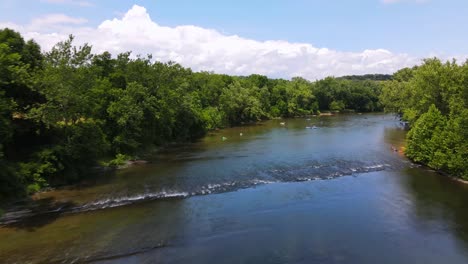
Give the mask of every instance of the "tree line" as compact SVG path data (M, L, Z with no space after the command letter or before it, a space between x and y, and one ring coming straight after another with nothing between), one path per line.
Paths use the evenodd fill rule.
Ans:
M339 79L356 80L364 80L383 81L387 81L392 80L393 76L389 74L366 74L362 75L348 75L340 77L338 77Z
M439 59L425 59L422 65L411 68L405 68L395 73L392 80L383 84L382 92L380 99L386 111L398 113L403 119L408 122L411 128L407 136L407 142L406 155L415 162L421 163L463 179L468 180L468 61L460 65L454 61L442 63Z
M290 117L317 114L321 111L344 111L349 110L362 112L379 111L383 109L379 99L382 88L382 82L367 79L330 77L313 82L300 78L289 80L271 79L261 75L233 76L208 72L195 72L176 63L154 61L151 56L133 56L128 52L112 55L108 52L94 54L90 45L75 46L71 35L67 40L57 43L49 52L41 52L40 46L33 40L25 41L19 33L9 29L2 29L0 36L0 198L24 195L48 186L73 183L88 175L89 168L99 164L116 165L127 159L154 147L173 142L191 141L202 136L210 130L277 117ZM370 76L379 80L383 76Z

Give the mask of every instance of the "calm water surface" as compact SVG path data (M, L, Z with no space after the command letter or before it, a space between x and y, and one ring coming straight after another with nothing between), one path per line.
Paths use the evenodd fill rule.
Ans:
M392 151L390 146L403 147L405 134L393 116L376 114L362 115L346 115L269 121L258 125L224 130L208 136L196 143L170 149L149 158L152 163L129 168L99 178L96 182L37 195L34 203L18 206L14 211L6 214L0 227L0 263L297 263L468 263L468 187L410 163L401 154Z

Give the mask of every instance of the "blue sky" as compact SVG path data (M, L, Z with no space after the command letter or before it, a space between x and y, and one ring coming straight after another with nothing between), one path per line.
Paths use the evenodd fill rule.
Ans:
M383 49L397 56L404 54L414 59L399 63L404 66L423 57L436 55L446 58L453 56L464 58L468 53L468 0L329 0L282 0L259 1L253 0L222 1L208 0L189 1L185 0L144 0L140 1L92 0L26 0L22 1L0 0L0 22L16 25L17 29L28 36L35 36L31 32L41 33L56 29L60 34L73 33L73 28L96 28L106 20L121 19L136 4L144 9L154 23L174 29L178 26L191 25L205 29L213 29L225 36L236 35L244 39L262 42L267 40L284 41L290 43L306 43L318 48L325 48L344 54L348 52L359 54L366 50L376 50ZM42 20L42 26L32 27L35 19L49 16L58 14L71 19L62 21L67 27L51 27ZM140 51L159 51L160 46L146 47ZM82 38L96 45L92 38ZM230 73L225 66L221 71ZM203 70L211 67L198 67ZM216 71L217 67L211 68Z

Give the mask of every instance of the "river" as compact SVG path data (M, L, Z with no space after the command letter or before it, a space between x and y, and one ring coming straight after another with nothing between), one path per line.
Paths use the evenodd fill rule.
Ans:
M23 217L11 219L0 224L0 263L307 263L468 263L468 186L411 163L400 153L392 150L392 146L400 150L405 145L405 132L393 116L380 114L346 114L341 115L265 121L259 124L216 131L195 143L172 147L151 156L148 164L137 165L98 177L94 181L36 195L34 202L16 208Z

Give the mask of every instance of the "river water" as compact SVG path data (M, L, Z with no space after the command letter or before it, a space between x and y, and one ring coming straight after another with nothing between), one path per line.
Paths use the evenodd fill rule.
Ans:
M5 215L0 226L0 263L326 263L468 263L468 186L462 184L411 163L400 153L391 149L404 147L405 132L393 116L378 114L342 115L267 121L257 125L227 129L210 134L198 142L170 148L149 158L150 163L136 166L98 177L92 182L36 195L32 203L21 205Z

